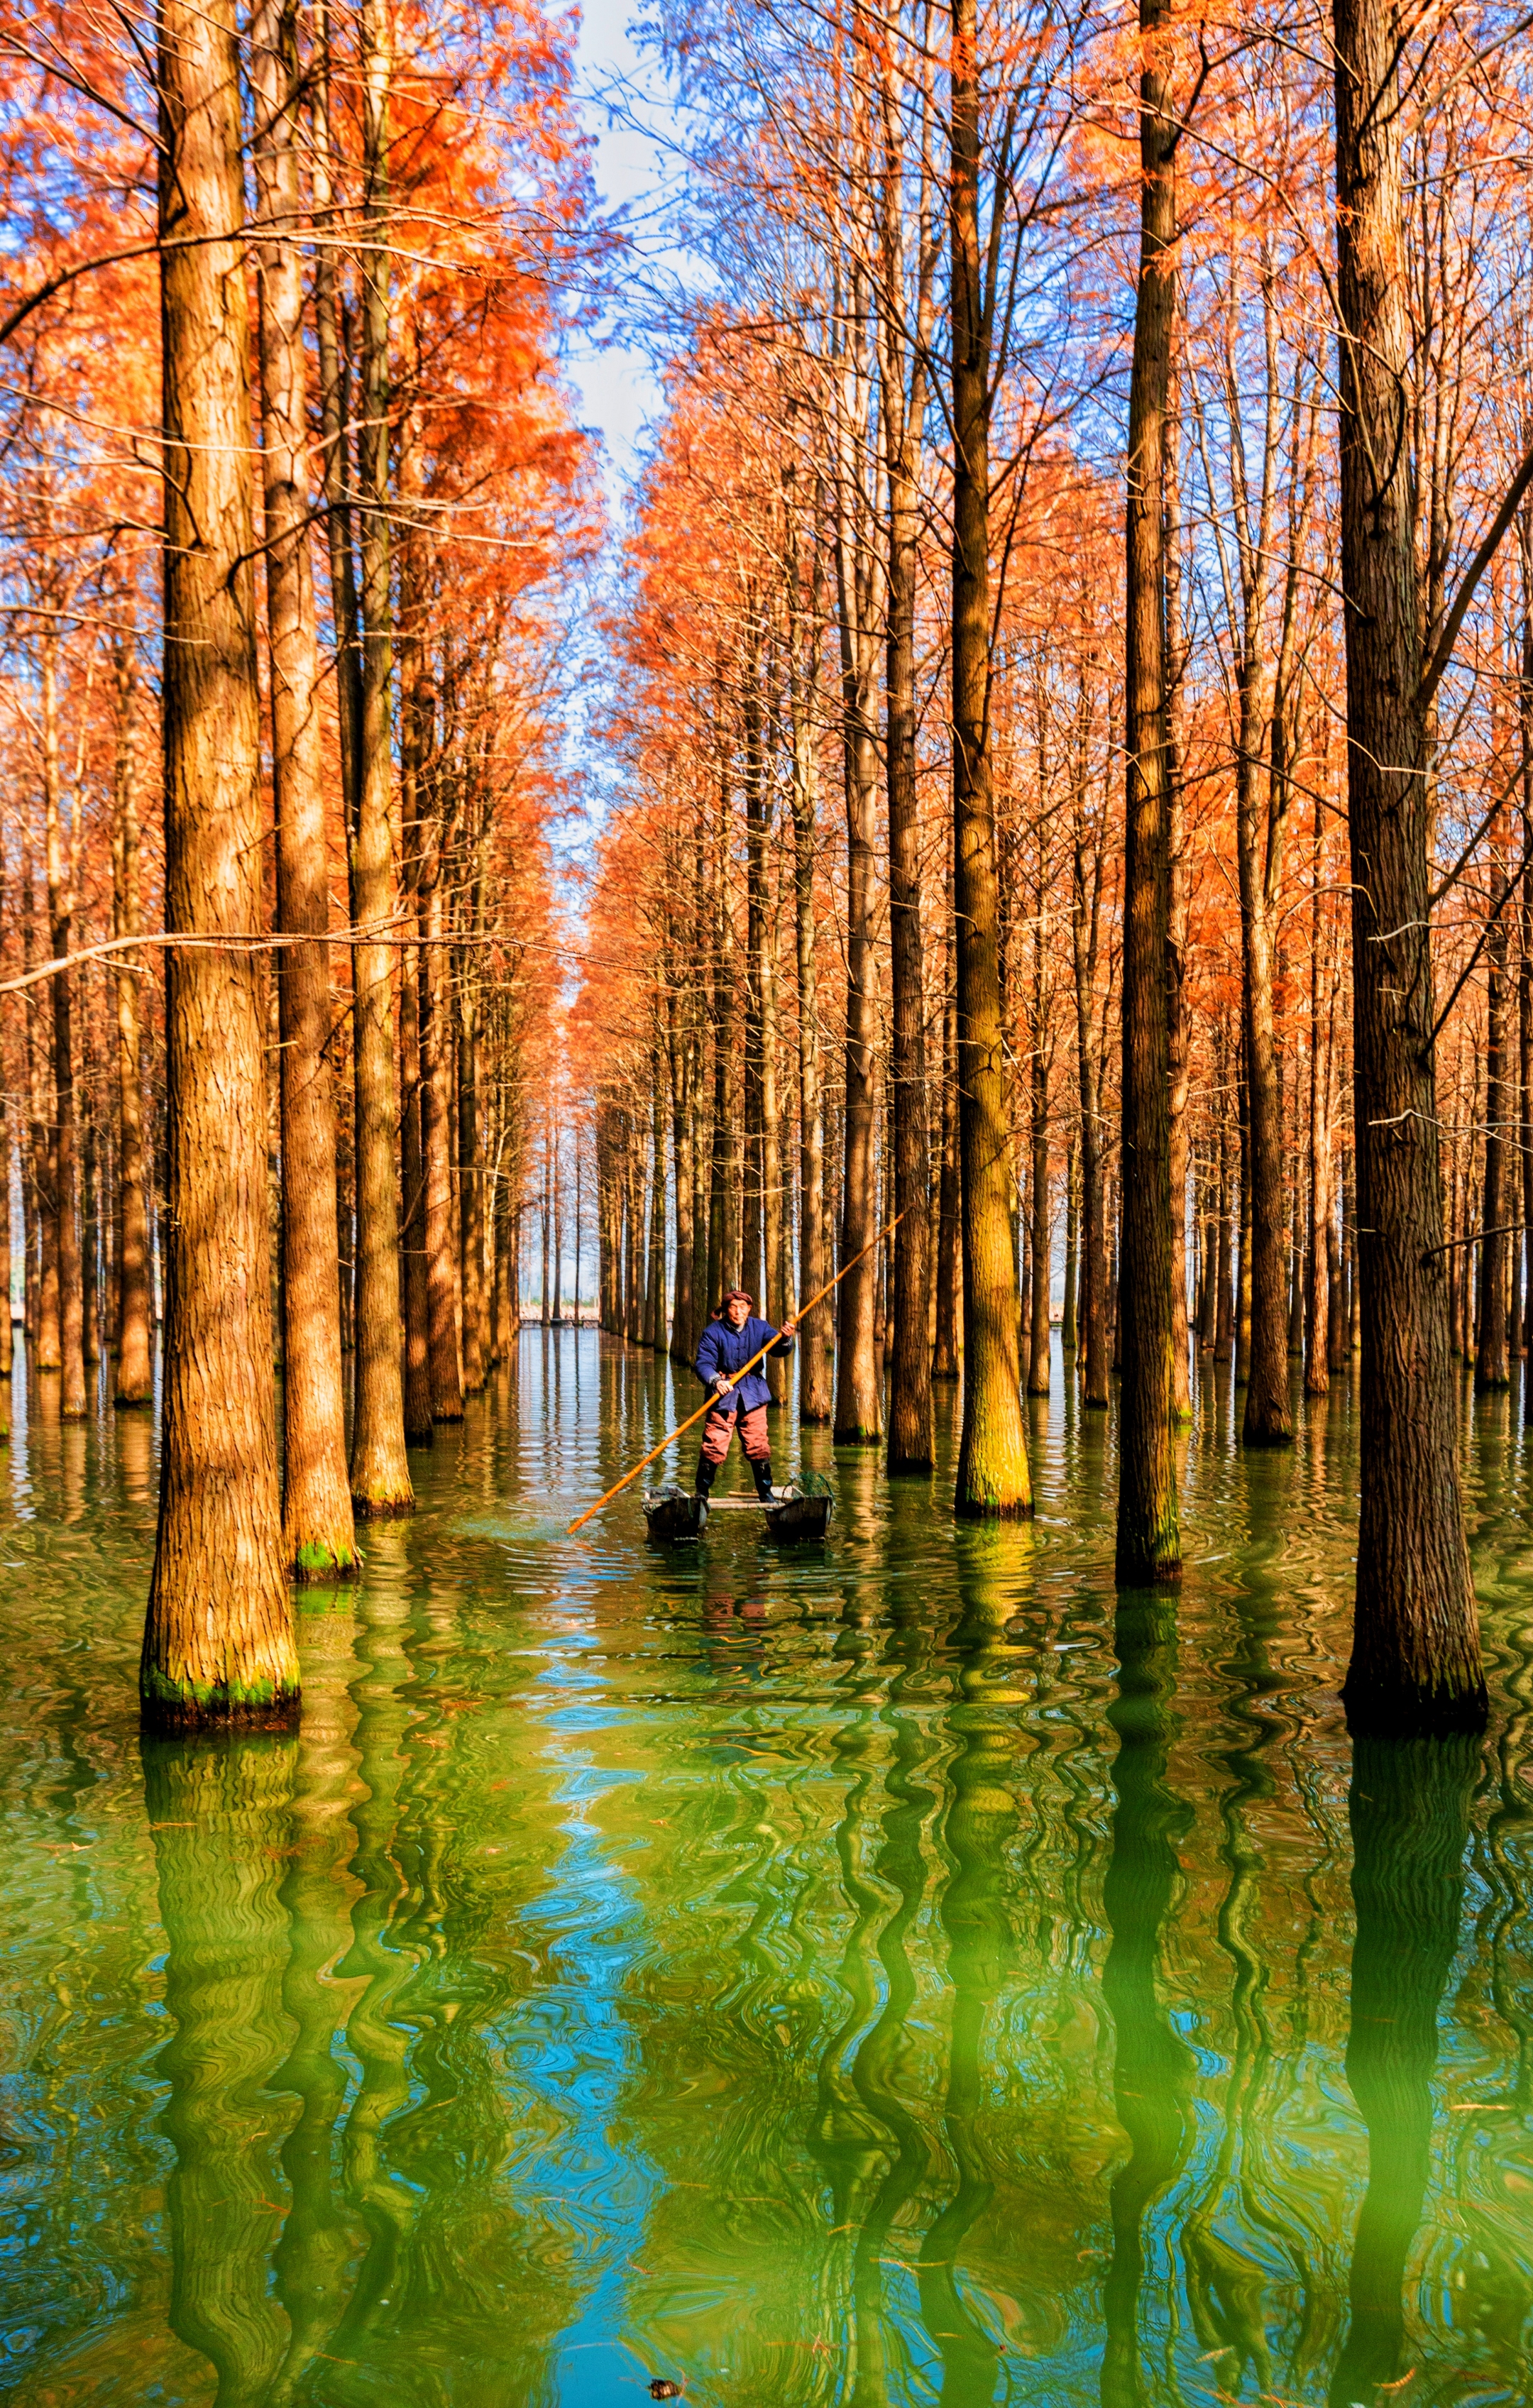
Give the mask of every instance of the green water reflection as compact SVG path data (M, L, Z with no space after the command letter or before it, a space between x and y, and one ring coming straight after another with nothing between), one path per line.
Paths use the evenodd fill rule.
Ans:
M1351 1747L1336 1702L1347 1637L1352 1410L1344 1393L1311 1412L1291 1456L1239 1456L1225 1389L1202 1396L1183 1459L1190 1580L1180 1601L1111 1592L1112 1433L1063 1393L1034 1422L1039 1517L1029 1530L953 1529L938 1478L889 1492L873 1461L805 1440L840 1500L828 1547L774 1552L748 1515L720 1516L700 1551L651 1553L633 1506L568 1541L562 1524L667 1424L666 1368L591 1335L525 1333L518 1369L417 1464L419 1516L372 1533L359 1588L300 1600L306 1712L298 1736L198 1747L138 1741L134 1672L153 1516L153 1432L144 1416L67 1426L19 1381L0 1534L3 2016L0 2020L0 2389L16 2401L620 2408L662 2373L699 2403L1039 2404L1526 2401L1533 2345L1533 1954L1528 1911L1533 1437L1516 1398L1467 1424L1464 1452L1497 1708L1485 1743Z

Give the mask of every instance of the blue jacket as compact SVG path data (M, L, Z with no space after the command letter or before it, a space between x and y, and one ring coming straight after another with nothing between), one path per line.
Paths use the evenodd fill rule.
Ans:
M715 1318L706 1327L698 1346L695 1367L700 1380L709 1388L720 1374L736 1371L777 1335L771 1324L752 1315L738 1331L723 1319ZM770 1391L762 1367L757 1365L721 1402L724 1411L749 1411L770 1402ZM791 1354L794 1341L792 1337L779 1340L769 1350L775 1356Z

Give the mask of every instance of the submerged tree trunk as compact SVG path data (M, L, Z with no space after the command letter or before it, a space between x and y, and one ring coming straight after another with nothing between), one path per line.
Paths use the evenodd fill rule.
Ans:
M384 0L364 0L361 18L366 247L362 251L364 427L360 446L363 503L363 664L356 820L351 853L353 921L364 930L383 930L394 904L390 704L393 655L389 524L389 253L387 244L389 28ZM356 1180L355 1383L351 1482L355 1512L367 1517L403 1513L414 1508L404 1428L396 1145L397 1111L393 1010L395 955L390 944L362 940L352 949Z
M169 948L166 971L167 1146L166 1320L159 1525L139 1677L145 1720L162 1729L289 1718L298 1707L298 1668L284 1567L276 1448L266 1181L265 1049L256 963L247 952ZM167 928L247 938L260 920L262 825L250 451L249 337L242 257L241 134L236 17L224 0L201 7L162 0L159 33L165 529L164 714Z
M1353 892L1354 1137L1362 1355L1359 1450L1361 1483L1354 1648L1343 1694L1353 1727L1387 1732L1483 1725L1487 1703L1460 1498L1455 1399L1449 1358L1437 1108L1429 894L1430 811L1424 761L1411 473L1408 444L1411 335L1405 279L1397 41L1389 0L1334 0L1338 268L1340 314L1341 561L1347 676L1348 796Z
M319 661L308 528L307 375L304 348L305 298L297 237L302 210L297 137L294 29L282 0L261 0L251 28L251 72L256 105L255 179L262 218L286 231L258 245L258 276L278 918L281 934L316 940L282 946L276 957L280 1037L282 1387L284 1442L283 1545L290 1570L301 1580L328 1581L355 1573L357 1559L346 1455L340 1338L334 1090L329 1061L328 871L321 740Z
M1011 1223L1011 1192L999 958L999 914L990 748L989 452L992 292L987 285L980 225L981 112L975 0L953 0L951 286L954 469L953 545L953 791L957 957L957 1036L964 1334L963 1409L954 1509L961 1519L1029 1514L1032 1497L1021 1392L1019 1291Z
M1141 237L1129 408L1127 482L1125 731L1127 786L1125 836L1123 979L1122 1198L1119 1286L1120 1353L1123 1365L1116 1576L1122 1587L1177 1581L1181 1574L1179 1511L1171 1437L1173 1326L1168 1004L1171 805L1165 639L1165 458L1175 296L1176 192L1173 118L1162 0L1140 0L1139 25L1147 49L1140 80Z

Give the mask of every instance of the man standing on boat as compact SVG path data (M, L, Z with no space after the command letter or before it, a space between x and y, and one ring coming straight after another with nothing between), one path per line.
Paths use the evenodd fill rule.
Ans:
M716 1399L705 1421L695 1484L698 1496L709 1495L716 1472L725 1458L737 1427L760 1500L769 1503L773 1495L766 1409L771 1392L759 1364L738 1378L743 1367L765 1349L774 1355L791 1354L796 1325L790 1318L779 1331L753 1314L754 1297L741 1288L730 1289L702 1335L696 1356L696 1372L706 1387L714 1390Z

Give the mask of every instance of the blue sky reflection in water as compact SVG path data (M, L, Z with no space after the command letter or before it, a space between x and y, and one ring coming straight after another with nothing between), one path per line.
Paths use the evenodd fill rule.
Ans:
M63 1428L46 1393L24 1401L0 1534L4 1967L0 2389L16 2401L623 2406L665 2374L696 2404L993 2402L1522 2401L1533 2346L1528 1714L1533 1458L1515 1395L1468 1415L1465 1449L1497 1708L1486 1746L1352 1753L1336 1701L1347 1630L1353 1410L1344 1391L1313 1411L1291 1456L1235 1453L1227 1392L1204 1397L1185 1453L1190 1576L1180 1602L1112 1597L1110 1431L1055 1389L1035 1430L1039 1516L1032 1530L953 1530L942 1481L887 1488L875 1461L805 1441L841 1500L827 1548L774 1553L750 1513L719 1517L700 1551L652 1554L629 1500L568 1542L561 1525L667 1426L668 1368L592 1334L524 1332L518 1369L418 1460L418 1517L371 1531L361 1589L302 1601L306 1717L298 1739L140 1749L133 1680L153 1516L152 1429L131 1414Z

